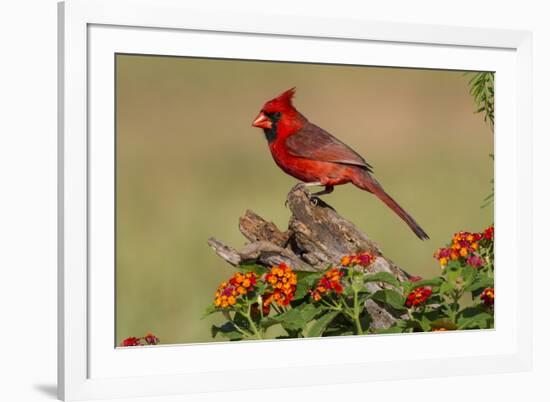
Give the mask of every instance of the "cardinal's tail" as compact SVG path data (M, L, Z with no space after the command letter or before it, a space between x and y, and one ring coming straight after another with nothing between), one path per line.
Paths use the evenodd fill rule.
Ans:
M382 201L400 217L402 218L417 236L422 240L430 239L428 235L404 209L389 195L384 190L380 184L366 171L361 171L352 178L353 184L362 189L370 192L377 196Z

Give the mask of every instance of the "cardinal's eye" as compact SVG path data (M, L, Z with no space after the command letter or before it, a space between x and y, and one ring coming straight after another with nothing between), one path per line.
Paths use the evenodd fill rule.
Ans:
M270 113L268 112L264 112L265 116L268 117L272 122L276 121L274 122L278 121L281 116L281 113L279 112Z
M273 113L265 113L265 114L272 122L276 122L280 119L281 115L281 113L279 112L275 112Z

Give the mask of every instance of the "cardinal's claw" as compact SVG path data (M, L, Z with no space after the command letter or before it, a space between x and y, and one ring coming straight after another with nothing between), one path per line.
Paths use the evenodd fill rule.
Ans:
M313 193L312 193L306 190L304 190L304 193L312 205L316 206L320 200L320 198L315 195L317 194Z
M313 194L307 190L307 187L314 186L319 186L323 185L319 182L307 182L309 183L298 182L291 188L291 192L298 190L303 191L307 198L311 201L313 205L317 205L319 200L318 195L327 194L332 192L333 186L326 186L324 190ZM288 204L288 198L285 202L285 208Z

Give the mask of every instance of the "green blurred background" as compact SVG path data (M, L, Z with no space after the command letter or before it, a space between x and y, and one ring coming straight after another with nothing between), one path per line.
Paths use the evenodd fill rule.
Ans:
M237 229L238 219L248 207L285 229L290 214L284 203L287 192L296 181L279 170L272 160L262 130L250 126L264 102L293 86L297 87L295 106L310 120L338 137L364 156L374 168L375 176L389 193L415 218L431 237L429 241L420 241L401 220L375 197L350 185L337 187L335 192L323 198L379 243L385 255L412 274L430 276L438 274L440 268L432 256L434 250L448 242L457 230L479 231L493 221L493 208L479 209L483 199L489 192L494 167L488 155L493 151L493 134L481 115L473 113L474 105L468 90L468 77L459 71L361 67L131 55L116 55L117 186L116 191L117 256L116 261L116 341L153 332L164 343L211 342L210 325L221 320L216 317L201 320L202 313L211 302L217 285L233 273L232 268L216 256L207 245L207 238L212 236L239 248L246 242Z

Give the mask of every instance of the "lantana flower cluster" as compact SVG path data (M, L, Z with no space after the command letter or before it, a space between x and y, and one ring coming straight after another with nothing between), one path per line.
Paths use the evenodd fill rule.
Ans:
M405 304L409 308L418 306L424 303L432 294L431 288L427 287L419 287L410 292L406 299Z
M450 247L440 248L434 253L434 257L438 260L441 267L443 268L451 261L460 260L473 267L477 268L483 265L484 261L478 253L480 245L486 245L494 240L494 226L491 226L481 233L474 233L463 231L454 234Z
M123 340L120 345L122 347L140 346L151 345L156 345L160 343L160 339L151 333L147 333L145 336L141 337L129 337Z
M361 266L366 267L373 263L376 258L376 256L367 252L362 252L362 253L344 256L341 260L341 266L345 267L357 265Z
M492 241L493 239L494 241L494 225L492 225L486 229L483 233L483 239Z
M473 233L462 231L457 233L453 237L452 242L450 247L438 249L434 255L434 257L438 259L440 264L442 267L446 266L449 260L467 259L469 257L479 248L479 241L482 236L480 233Z
M268 288L261 296L262 300L262 310L264 314L269 313L269 308L272 303L276 303L280 306L288 306L293 299L296 290L297 280L297 276L288 265L282 263L277 266L272 267L268 273L260 277L255 272L237 272L227 281L221 283L215 293L214 307L224 309L234 307L241 299L259 296L254 292L258 292L259 288L260 282Z
M326 271L322 278L318 282L315 288L310 291L311 296L314 301L319 301L323 296L333 294L339 294L343 293L345 287L344 278L349 268L354 266L367 267L375 261L376 256L368 252L362 252L357 254L345 255L341 260L340 267L333 267Z
M240 297L253 291L257 283L257 275L252 272L243 273L237 272L226 282L222 282L215 293L214 307L225 308L230 307L235 305Z
M345 274L344 269L338 268L330 268L319 281L315 289L311 291L311 295L314 301L318 301L323 297L321 296L329 294L332 292L339 294L343 293L344 287L342 282L342 278Z
M263 297L263 302L264 308L274 302L281 306L288 306L293 299L296 291L297 280L297 276L289 266L284 263L282 263L277 266L271 268L270 272L265 275L265 283L269 285L270 289Z
M480 295L480 299L483 301L486 306L493 306L494 304L495 295L494 288L490 287L492 288L487 288L483 290L483 291Z

